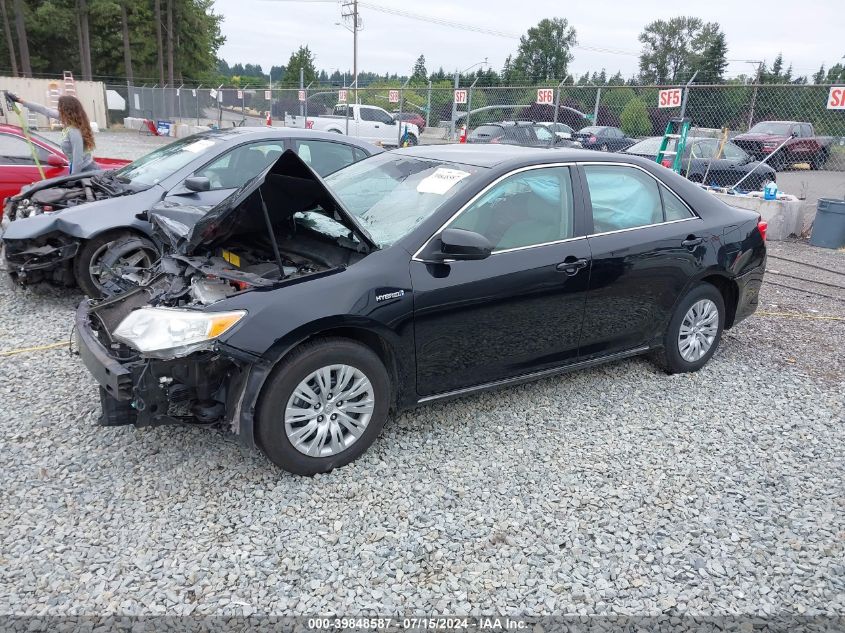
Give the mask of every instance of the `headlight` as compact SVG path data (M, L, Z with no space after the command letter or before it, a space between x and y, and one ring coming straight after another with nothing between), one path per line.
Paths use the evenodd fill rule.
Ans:
M113 333L114 338L150 356L180 357L208 347L214 340L230 329L246 315L246 311L214 312L204 312L167 308L150 308L137 309L123 319Z

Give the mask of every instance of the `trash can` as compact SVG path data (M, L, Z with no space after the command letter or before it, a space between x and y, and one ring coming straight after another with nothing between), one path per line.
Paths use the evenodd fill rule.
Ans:
M826 198L820 198L817 204L817 209L810 241L811 245L828 248L838 248L845 247L845 200L841 200Z

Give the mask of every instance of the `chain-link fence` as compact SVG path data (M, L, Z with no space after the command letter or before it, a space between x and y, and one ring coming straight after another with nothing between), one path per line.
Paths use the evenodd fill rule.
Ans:
M669 119L683 115L690 119L697 135L719 136L725 128L731 138L744 134L760 122L787 121L810 124L813 128L795 127L798 137L792 143L816 144L815 168L845 170L845 110L827 108L830 85L756 85L628 86L558 85L505 87L472 85L455 87L448 82L418 84L372 86L358 89L311 85L303 89L208 87L109 86L126 96L124 116L202 126L266 125L268 113L275 125L285 125L285 117L303 117L293 123L308 125L310 118L332 114L337 104L344 101L380 107L397 118L419 126L422 143L455 142L465 125L470 130L489 122L520 120L564 124L575 130L591 125L618 127L631 139L662 135ZM658 107L661 90L677 90L673 107ZM402 137L400 124L396 140Z

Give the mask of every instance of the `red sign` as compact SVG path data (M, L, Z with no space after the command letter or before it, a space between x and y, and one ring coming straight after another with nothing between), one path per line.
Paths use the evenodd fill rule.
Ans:
M343 89L338 91L338 101L342 103L346 103L347 101L347 90Z
M454 90L454 100L456 104L467 104L467 94L468 94L467 90L459 89Z
M658 108L665 108L680 107L682 99L682 88L672 88L672 89L659 90Z
M397 90L389 90L388 99L390 103L398 103L399 101L399 91Z
M832 86L830 89L827 105L827 109L838 109L842 110L845 109L845 86Z
M314 121L312 120L306 120L305 124L305 128L308 129L313 129Z
M554 103L554 89L549 89L542 88L537 90L537 98L536 103L543 105L550 105Z
M298 99L301 103L302 102L306 101L306 91L304 90L299 90L298 93Z

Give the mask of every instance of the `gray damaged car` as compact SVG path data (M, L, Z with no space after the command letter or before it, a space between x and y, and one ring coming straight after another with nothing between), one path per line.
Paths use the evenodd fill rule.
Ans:
M352 138L307 130L270 128L233 128L224 130L210 130L163 146L119 170L59 178L39 183L8 199L4 211L2 234L3 265L15 281L21 284L49 281L65 285L78 285L89 297L101 297L111 293L116 279L126 280L125 270L148 268L159 258L159 251L152 237L152 227L142 213L160 203L187 204L199 208L213 208L278 159L286 149L293 150L320 175L326 175L382 150L374 145Z

